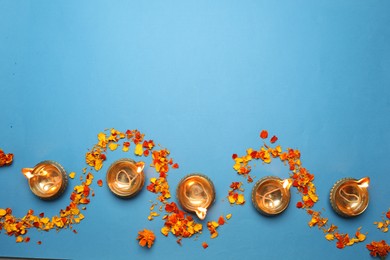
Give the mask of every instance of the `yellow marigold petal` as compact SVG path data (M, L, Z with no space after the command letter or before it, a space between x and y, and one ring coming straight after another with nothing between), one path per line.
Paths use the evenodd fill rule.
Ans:
M217 227L219 227L219 225L216 221L212 221L211 223L213 227L214 225L215 229Z
M227 214L226 217L227 221L228 220L232 217L232 214Z
M111 142L110 142L108 146L111 151L113 151L117 149L118 145L117 143Z
M197 232L201 231L203 227L202 224L198 223L194 225L194 231Z
M329 241L335 240L333 239L335 238L333 234L328 234L324 237Z
M74 178L76 173L75 172L71 172L70 174L69 172L69 178L73 179Z
M7 214L6 210L1 208L0 211L0 217L2 217L6 215Z
M84 186L80 185L78 185L74 187L74 190L77 192L75 193L80 193L84 191Z
M215 232L211 234L211 238L213 239L217 237L218 236L218 232Z
M243 158L242 157L238 157L234 159L236 163L242 163L243 162Z
M122 149L123 152L128 152L129 150L129 146L123 146Z
M355 243L360 241L356 238L353 238L349 240L349 242L345 245L349 246L353 245Z
M161 233L165 236L168 236L170 229L169 227L165 226L161 229Z
M141 143L138 143L135 148L135 149L134 153L138 156L141 156L143 154L143 150L142 145Z
M238 194L237 203L238 204L240 205L245 203L245 199L243 194Z
M234 196L231 195L229 196L228 197L230 204L234 204L236 202L236 198L235 200Z
M357 239L361 242L365 240L366 239L366 235L359 232L358 236L357 234Z
M19 243L23 242L23 237L21 236L17 236L16 238L16 242Z
M312 227L315 226L318 222L319 221L315 218L312 218L308 224L311 228Z
M95 163L94 167L96 171L98 171L102 168L103 164L103 160L98 159L98 160L95 161Z
M44 224L46 224L51 220L49 218L45 217L43 218L41 218L40 221L41 222Z
M241 168L241 164L239 163L237 163L232 167L237 171Z

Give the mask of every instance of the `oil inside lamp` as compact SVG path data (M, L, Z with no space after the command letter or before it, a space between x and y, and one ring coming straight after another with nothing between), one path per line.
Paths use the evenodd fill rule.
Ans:
M53 161L44 161L39 163L33 168L23 168L22 172L27 179L31 190L35 195L42 199L47 200L51 200L56 198L60 196L65 190L67 186L68 181L66 172L61 165Z
M330 199L331 205L335 212L344 217L350 217L357 216L361 214L365 211L368 206L369 200L368 186L370 181L369 177L365 177L359 180L351 178L345 178L337 181L331 190L330 195Z
M209 208L215 199L215 191L214 186L210 179L203 175L199 174L192 174L183 178L179 183L177 189L177 195L178 201L183 208L187 211L196 213L199 219L203 220L206 217L208 206Z
M117 196L123 198L129 198L135 196L142 188L144 184L145 178L143 172L144 166L144 162L136 162L130 159L125 158L117 161L112 164L107 171L106 179L109 189Z
M290 199L290 188L292 183L291 179L287 179L283 180L277 177L268 176L259 180L255 185L252 191L252 202L256 209L261 213L265 215L270 216L279 214L284 211L287 207L289 203Z

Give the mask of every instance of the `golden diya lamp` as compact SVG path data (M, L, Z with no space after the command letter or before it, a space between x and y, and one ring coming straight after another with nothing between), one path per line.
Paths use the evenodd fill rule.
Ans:
M143 172L144 166L144 162L135 162L134 160L126 158L118 160L111 164L108 170L107 169L106 180L107 184L112 193L121 198L129 198L133 197L143 188L145 181L145 177Z
M215 190L214 185L210 179L204 175L200 174L191 174L184 177L179 183L177 187L176 194L179 203L183 209L189 212L196 213L199 219L203 220L206 216L207 210L212 204L215 200Z
M369 177L365 177L359 180L351 178L345 178L341 179L335 183L330 192L330 202L332 207L335 212L341 216L346 217L352 217L357 216L361 214L365 211L368 206L369 202L369 197L368 188L370 180Z
M62 195L65 190L67 186L68 180L66 172L62 166L58 163L50 160L46 160L39 163L33 168L23 168L22 172L28 180L29 186L31 190L35 195L44 200L52 200L57 198Z
M290 193L290 188L292 183L291 179L287 179L283 180L277 177L270 176L266 176L258 181L255 185L252 190L252 202L255 208L262 214L267 216L271 216L279 214L285 210L289 204L291 196Z

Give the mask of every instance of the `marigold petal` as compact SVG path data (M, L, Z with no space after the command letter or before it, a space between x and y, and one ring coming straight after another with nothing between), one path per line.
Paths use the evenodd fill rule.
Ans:
M108 146L111 151L113 151L117 149L118 145L117 143L111 142L110 142Z
M6 215L7 213L8 212L4 209L1 209L0 207L0 217L2 217Z
M275 136L273 136L270 140L271 143L274 143L279 139Z
M135 148L135 152L134 150L135 155L140 156L142 156L143 152L143 148L141 143L138 143Z
M324 237L329 241L335 240L333 239L335 238L333 234L328 234Z
M260 134L260 136L262 139L266 139L268 136L268 131L266 130L262 130Z

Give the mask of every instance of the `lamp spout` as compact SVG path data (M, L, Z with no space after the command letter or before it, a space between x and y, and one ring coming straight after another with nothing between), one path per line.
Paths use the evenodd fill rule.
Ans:
M362 188L366 188L368 187L370 182L370 178L369 177L365 177L357 181L358 186Z
M204 220L206 216L207 212L207 209L202 207L198 207L196 211L195 209L196 216L197 215L200 220Z
M23 175L28 179L31 179L34 175L32 173L34 169L32 168L23 168L22 171Z

